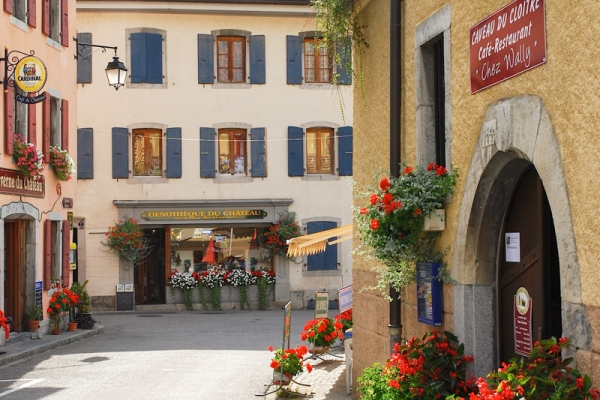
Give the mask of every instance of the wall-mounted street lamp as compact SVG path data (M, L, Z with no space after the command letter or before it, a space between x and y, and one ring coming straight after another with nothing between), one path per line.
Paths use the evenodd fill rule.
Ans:
M115 53L113 60L109 62L105 70L110 87L113 86L116 90L125 85L126 77L128 71L124 64L119 59L117 55L117 46L106 46L79 42L78 38L72 38L76 43L76 52L75 59L86 56L82 52L87 47L94 47L101 48L103 53L105 53L107 49L113 49Z

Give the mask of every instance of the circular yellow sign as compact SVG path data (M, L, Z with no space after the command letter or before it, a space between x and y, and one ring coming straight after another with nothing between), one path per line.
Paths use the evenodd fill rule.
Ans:
M38 58L34 56L27 56L20 60L15 69L14 76L14 80L19 88L28 93L40 91L46 82L46 68L43 62Z
M526 314L528 312L530 305L530 298L528 292L525 287L520 287L517 291L515 298L516 303L516 307L519 313L522 315Z

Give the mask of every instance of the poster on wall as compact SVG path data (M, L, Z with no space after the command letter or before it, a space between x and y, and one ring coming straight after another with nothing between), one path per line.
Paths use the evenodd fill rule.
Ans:
M515 353L524 356L529 356L532 349L532 329L531 320L532 300L525 287L520 287L514 297L514 335Z
M520 251L520 232L514 232L508 233L508 231L505 235L505 246L506 262L521 262Z

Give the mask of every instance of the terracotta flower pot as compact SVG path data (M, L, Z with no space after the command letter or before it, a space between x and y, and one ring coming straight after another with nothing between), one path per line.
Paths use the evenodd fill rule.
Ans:
M68 331L76 331L77 329L78 323L76 322L69 322L68 325Z
M315 346L313 345L310 349L309 351L314 354L322 354L326 353L330 351L331 346Z
M54 329L54 327L51 331L52 335L59 335L61 333L61 329Z
M29 332L37 332L37 329L38 331L40 321L38 320L29 320L28 322L28 326Z
M280 373L282 372L275 371L273 373L273 384L276 385L280 385L285 386L289 385L290 381L290 378L284 374Z

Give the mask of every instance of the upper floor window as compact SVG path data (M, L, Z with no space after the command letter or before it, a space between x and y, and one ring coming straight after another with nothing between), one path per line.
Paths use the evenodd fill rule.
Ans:
M247 152L246 147L246 129L219 129L218 134L219 169L219 174L242 175L246 175L246 156Z
M44 0L42 4L42 32L51 39L67 47L69 46L68 11L69 0ZM32 7L32 2L30 1L28 9L30 11L34 10L35 6Z
M217 129L210 127L200 127L200 177L205 178L216 178L218 173L220 177L228 175L258 177L267 177L267 171L265 137L265 128L253 128L249 129L237 128L225 128Z
M165 36L163 31L149 31L146 29L140 32L131 32L129 36L130 40L130 71L129 75L130 83L135 87L148 87L148 84L157 84L162 86L165 82L164 62L165 58ZM133 85L135 84L144 84L142 85Z
M332 55L332 49L325 46L319 32L304 32L298 36L288 35L286 38L287 76L287 83L293 85L321 83L329 84L335 82L342 85L349 85L352 83L351 74L349 74L345 64L351 60L351 54L349 49L342 51L342 44L336 46L342 59L334 61Z
M56 146L68 151L69 133L69 128L68 124L69 116L69 109L67 100L52 96L47 96L42 103L42 109L43 113L42 118L43 150L45 163L50 161L50 146Z
M163 163L162 148L162 131L158 129L133 129L132 134L133 171L133 176L162 176L162 167Z
M219 36L217 39L217 60L218 82L227 83L241 83L245 82L246 46L246 42L245 37L237 36Z
M130 170L133 177L153 177L182 178L182 131L180 127L172 127L164 129L153 127L131 129L120 127L112 127L112 178L117 179L125 179L130 177ZM78 130L78 137L85 140L78 147L78 153L80 157L93 152L93 131L89 128ZM86 174L78 175L79 179L93 178L93 157L88 157L87 164L81 166L86 166ZM132 162L131 168L129 163L131 158ZM163 150L166 142L166 151ZM166 170L163 169L166 161ZM82 162L86 161L84 156Z
M331 57L327 48L328 47L323 46L321 39L315 38L304 38L303 44L304 48L304 60L305 82L308 83L331 83L332 66Z
M320 128L311 128L306 130L306 152L307 168L306 172L309 174L333 174L334 142L334 132L333 128Z
M4 11L12 15L15 19L35 28L36 26L36 0L14 0L12 1L4 1ZM22 26L26 29L25 25Z
M450 6L441 9L417 26L416 35L419 39L415 44L415 81L421 90L417 92L416 103L416 116L418 121L416 134L417 144L416 148L418 164L426 165L433 163L444 165L451 165L451 120L445 117L451 114L450 72L450 23L451 19Z
M329 127L313 127L305 129L300 127L288 126L288 176L323 175L333 175L348 176L352 175L353 128L349 126L341 127L336 130Z
M255 84L265 84L266 80L265 57L265 35L253 35L246 31L233 29L215 30L210 34L198 34L198 84L215 84L215 67L217 72L216 77L217 83L234 84L246 83ZM215 50L215 40L217 45Z

